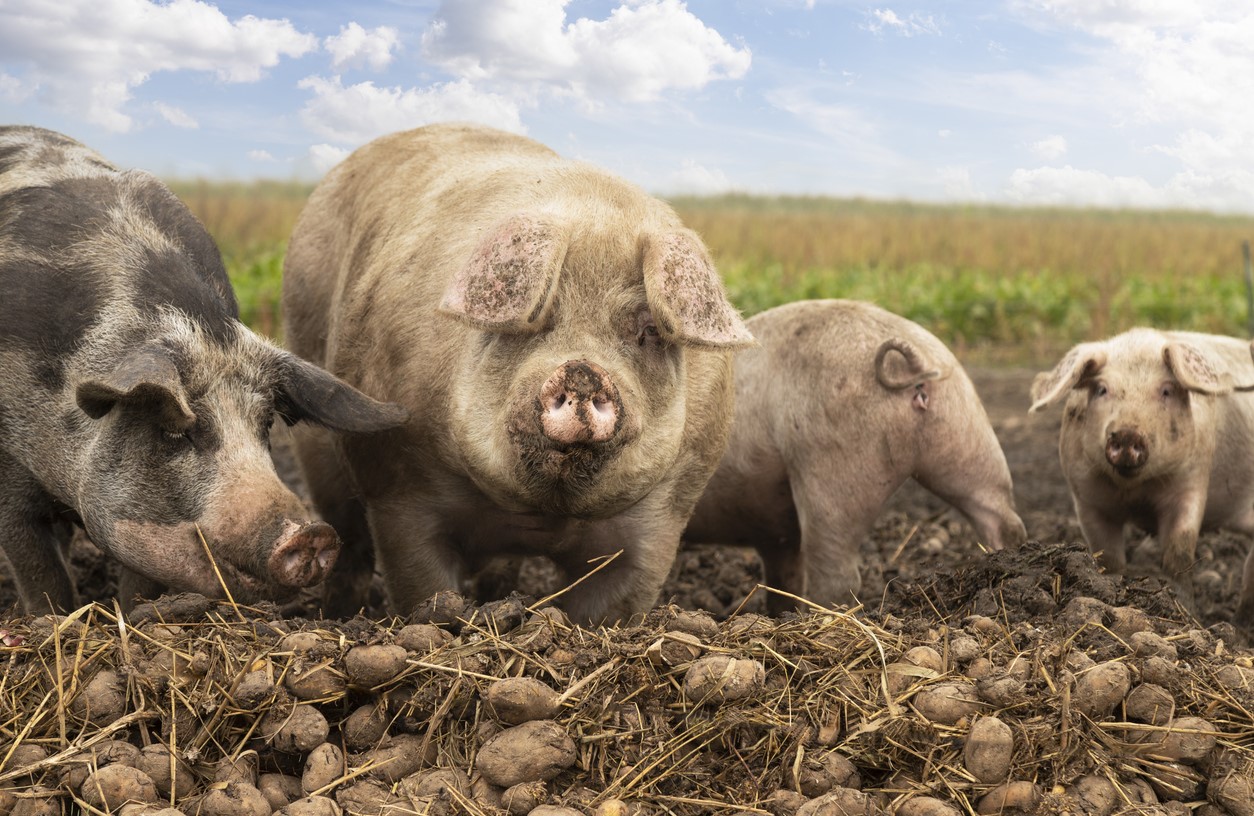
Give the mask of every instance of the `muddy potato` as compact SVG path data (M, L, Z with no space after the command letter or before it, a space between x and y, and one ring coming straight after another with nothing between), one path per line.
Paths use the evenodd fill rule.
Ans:
M1207 797L1212 801L1223 806L1232 816L1254 816L1254 777L1233 770L1211 778L1207 787Z
M563 806L549 805L540 805L530 811L529 816L585 816L580 810L573 808Z
M471 784L466 774L459 769L450 767L441 767L420 771L405 778L398 784L398 792L412 798L431 797L438 797L468 799L471 794ZM450 791L457 795L452 796Z
M234 700L241 708L246 710L255 708L270 698L275 692L276 688L269 672L264 669L249 672L243 676L237 685L233 696Z
M1131 690L1125 698L1125 714L1130 721L1164 726L1174 716L1175 700L1171 693L1159 685L1152 683L1142 683Z
M834 788L842 788L861 789L862 779L855 765L843 755L835 751L828 751L823 753L811 752L806 754L800 768L795 770L794 786L804 795L812 798L828 793Z
M93 806L105 810L114 810L129 801L152 803L160 801L156 787L150 777L140 770L121 764L111 764L99 769L88 776L82 785L80 793L85 802Z
M1019 812L1030 812L1041 801L1041 792L1033 783L1025 781L1007 782L994 788L979 799L976 812L982 816L989 814L1013 814Z
M327 741L313 749L307 757L301 779L301 790L307 795L311 795L325 788L344 776L346 768L344 754L340 747Z
M419 656L424 656L450 642L454 638L451 633L433 624L409 624L402 628L395 638L395 643L408 651L416 652Z
M400 645L380 645L355 646L348 651L344 659L345 670L349 684L357 688L370 689L383 684L397 677L407 666L408 651Z
M273 810L277 810L294 801L301 798L304 794L301 784L301 779L290 775L274 773L266 773L259 776L257 787L270 804Z
M344 810L357 816L396 816L401 799L390 792L389 786L375 780L365 779L346 786L337 791L335 798L337 802Z
M727 655L711 655L692 662L686 671L683 688L686 698L690 701L701 704L717 704L746 698L760 690L765 685L765 669L762 663L756 660L735 658Z
M76 697L70 702L69 709L78 718L96 725L106 725L121 717L127 708L126 691L126 682L116 671L105 669L96 673L84 686Z
M47 758L49 754L46 748L37 744L24 742L12 748L7 761L0 768L3 772L13 771L30 766ZM3 750L0 750L0 757L3 757Z
M1200 793L1204 779L1195 771L1182 763L1170 761L1157 761L1143 769L1150 786L1161 800L1187 802L1194 800Z
M1067 795L1080 809L1084 816L1109 816L1121 801L1119 793L1112 782L1104 776L1090 775L1079 778L1067 791Z
M343 812L340 806L332 799L322 796L309 796L291 802L275 811L276 816L340 816Z
M796 811L796 816L841 816L845 814L879 814L883 812L876 804L872 797L862 792L847 788L834 788L829 792L802 804Z
M936 650L928 646L917 646L907 651L898 662L891 664L887 667L888 676L887 680L889 691L895 695L900 693L919 680L935 678L943 672L943 658Z
M575 744L564 728L550 720L536 720L505 729L485 742L476 757L475 767L483 777L493 784L506 788L525 782L550 780L563 770L572 766L577 757Z
M495 681L488 687L485 697L490 712L499 720L509 725L518 725L526 721L552 719L557 713L560 706L558 693L542 681L527 677L513 677Z
M1096 665L1078 676L1071 698L1073 708L1093 719L1101 719L1107 717L1129 692L1131 681L1129 670L1123 662L1115 661L1108 661Z
M368 703L359 707L350 714L340 726L346 748L356 751L362 751L375 747L387 732L388 718L386 707L378 703Z
M991 784L1005 781L1012 763L1014 748L1014 735L1009 726L994 716L987 716L976 720L971 727L964 746L964 764L968 771L980 782Z
M501 806L513 816L525 816L547 799L547 786L544 781L535 781L518 783L506 789L501 796Z
M684 665L698 658L705 651L705 646L699 637L690 633L676 630L666 632L646 649L646 657L657 667L675 667Z
M9 816L62 816L61 799L54 790L37 786L28 791L24 791L28 796L17 800Z
M953 806L937 798L928 796L915 796L899 805L893 816L961 816L960 811Z
M986 706L980 699L975 686L970 683L958 681L938 683L921 690L914 695L911 702L921 715L931 722L951 725L985 710Z
M1206 719L1195 717L1181 717L1171 720L1167 725L1167 731L1161 735L1153 751L1155 755L1188 764L1194 764L1202 761L1208 757L1217 744L1216 727Z
M438 753L435 741L428 742L424 752L422 736L403 734L383 739L379 746L361 755L362 762L353 764L367 764L372 765L371 776L390 783L397 782L422 768L433 763Z
M200 799L198 805L191 810L199 816L270 816L271 810L268 800L257 788L250 784L238 782L227 782L224 787L211 789Z
M172 791L177 800L189 795L196 785L196 777L191 767L179 757L173 757L166 746L159 744L153 744L144 747L134 765L150 777L163 798L169 797Z
M259 758L257 751L245 751L234 757L226 756L219 760L213 778L215 782L227 783L234 782L245 783L255 787L257 783Z
M342 697L347 689L347 681L343 673L327 661L314 663L292 670L286 675L285 684L288 690L297 698L306 701L318 701Z
M273 708L263 719L259 730L264 738L270 741L275 749L284 753L306 753L326 741L330 731L329 724L321 712L315 706L301 703L294 705L287 714L282 707Z

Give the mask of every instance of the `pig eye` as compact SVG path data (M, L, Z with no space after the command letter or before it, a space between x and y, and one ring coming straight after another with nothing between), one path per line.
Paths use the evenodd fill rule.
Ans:
M1165 399L1168 399L1174 396L1176 392L1175 387L1171 384L1164 384L1160 390L1160 396Z
M663 341L651 314L647 311L642 311L637 319L636 344L641 348L659 346Z
M1094 394L1099 397L1107 395L1108 389L1106 385L1098 383L1094 390Z
M184 447L190 444L190 438L187 431L175 431L162 428L161 433L161 437L162 441L173 447Z

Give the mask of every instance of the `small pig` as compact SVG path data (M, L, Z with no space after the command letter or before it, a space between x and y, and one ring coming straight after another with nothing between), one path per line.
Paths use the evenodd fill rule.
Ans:
M339 540L329 525L315 521L278 479L268 453L268 430L276 412L288 421L309 420L339 431L372 432L404 422L403 408L378 403L304 361L267 343L237 321L238 308L218 252L204 228L165 186L148 173L117 170L97 154L63 135L32 127L4 127L0 129L0 464L0 540L25 609L72 609L77 596L62 554L73 523L82 525L92 541L132 571L123 575L123 593L166 588L222 596L221 580L240 602L269 598L321 580L338 556Z
M840 300L794 302L756 315L747 324L761 345L740 354L735 362L736 414L729 445L689 524L684 538L691 543L717 543L756 547L764 562L766 583L823 605L852 603L861 585L859 547L888 499L910 477L966 515L986 545L994 549L1023 544L1026 530L1015 510L1010 471L975 389L953 354L934 336L914 323L868 303ZM774 613L790 608L791 603L772 595L768 602Z
M1031 388L1032 412L1067 396L1060 436L1060 459L1087 544L1109 571L1125 570L1124 526L1129 522L1158 537L1163 553L1163 571L1174 581L1187 603L1191 596L1191 569L1200 530L1225 527L1254 535L1254 395L1244 392L1254 380L1250 345L1246 341L1220 336L1139 328L1100 342L1081 343L1070 350L1051 372L1038 374ZM1234 623L1249 630L1254 623L1254 560L1247 559L1239 606Z
M727 298L705 248L666 205L602 170L570 161L529 139L482 127L442 124L387 136L362 147L333 169L314 191L292 236L285 266L283 305L288 340L296 353L372 393L410 408L411 424L373 437L336 439L313 428L295 434L296 449L316 505L345 537L345 579L335 581L342 612L353 611L371 574L371 538L393 611L404 614L441 589L459 589L463 578L495 555L548 555L574 579L599 568L560 597L569 615L583 622L621 619L651 607L673 561L684 526L726 443L732 408L732 350L753 340Z

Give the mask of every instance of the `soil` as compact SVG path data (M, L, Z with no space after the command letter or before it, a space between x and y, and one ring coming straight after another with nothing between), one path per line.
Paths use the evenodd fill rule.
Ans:
M955 509L910 481L891 500L862 546L863 606L878 616L930 615L943 620L952 610L955 584L978 580L980 566L988 561L969 523ZM970 373L1006 455L1014 482L1017 508L1027 527L1029 543L1020 553L1004 553L996 562L1009 574L1030 573L1041 548L1053 545L1083 545L1082 537L1058 460L1057 445L1061 413L1057 408L1036 414L1027 413L1029 387L1036 370L1025 368L971 368ZM690 546L682 551L659 601L724 616L737 612L766 612L761 565L753 551L719 546ZM1249 540L1241 534L1217 530L1200 536L1194 572L1196 599L1191 612L1204 627L1227 622L1235 609ZM88 599L109 598L116 585L116 568L80 535L70 552L81 594ZM1160 555L1155 541L1130 527L1128 583L1144 596L1167 590L1156 577ZM541 559L524 563L520 590L537 598L560 588L563 580ZM273 444L279 474L300 493L304 488L282 435ZM0 609L17 615L17 594L7 574L0 574ZM293 616L317 617L312 596L284 609ZM387 615L378 581L366 616L378 619ZM1027 607L1025 615L1045 611ZM1013 609L1015 599L1003 599Z

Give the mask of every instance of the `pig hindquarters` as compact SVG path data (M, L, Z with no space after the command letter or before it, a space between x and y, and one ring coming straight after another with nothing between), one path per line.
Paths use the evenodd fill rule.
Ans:
M335 440L313 428L295 434L297 451L318 509L345 535L344 578L336 581L342 611L352 611L369 579L371 537L393 611L404 614L439 590L459 587L464 576L494 555L549 555L573 580L603 566L559 600L573 617L584 622L620 619L651 607L674 558L682 529L725 444L731 413L731 350L752 340L726 298L704 247L667 206L599 169L564 160L530 139L472 126L434 126L387 136L360 149L330 172L311 197L293 234L285 266L283 307L292 350L360 387L410 408L414 420L405 428L371 437Z
M30 127L0 127L0 367L0 540L26 609L72 609L76 595L62 552L72 521L83 525L92 541L129 569L122 586L149 591L161 586L220 597L223 581L238 601L272 598L321 580L337 556L339 540L328 524L312 521L298 499L279 482L268 454L267 431L276 412L289 421L308 419L339 430L369 431L403 422L403 410L374 402L318 369L270 345L237 322L236 302L214 243L193 216L156 178L141 172L120 172L86 147L57 133Z
M1124 526L1130 523L1157 537L1162 548L1162 568L1188 602L1191 598L1191 568L1200 531L1225 527L1254 535L1254 395L1244 392L1254 380L1250 344L1234 338L1185 332L1167 332L1141 328L1098 342L1083 343L1070 350L1052 371L1039 374L1032 385L1033 412L1066 397L1060 437L1060 459L1088 546L1111 572L1125 571ZM1254 629L1254 558L1247 558L1240 600L1234 623L1248 630Z
M954 356L939 340L916 324L865 302L825 300L796 302L757 315L747 322L761 346L741 353L735 362L736 412L729 445L690 522L684 538L691 543L718 543L756 547L764 562L767 583L820 604L853 603L860 585L860 546L889 497L910 477L964 513L988 547L1019 546L1026 538L1024 525L1015 511L1009 467L973 386ZM769 605L777 612L792 606L774 594Z

